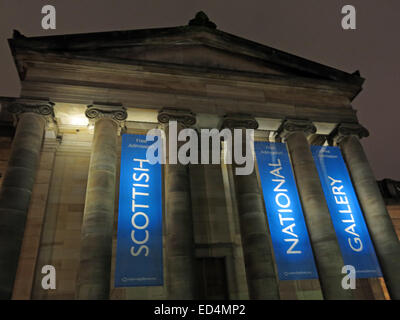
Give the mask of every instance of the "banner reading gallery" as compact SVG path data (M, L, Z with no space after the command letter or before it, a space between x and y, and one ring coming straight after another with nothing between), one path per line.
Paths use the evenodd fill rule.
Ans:
M380 277L382 276L378 261L363 215L345 163L340 150L338 147L324 146L312 146L311 149L319 175L322 186L327 202L336 234L343 258L345 264L354 266L356 270L356 278L364 278Z

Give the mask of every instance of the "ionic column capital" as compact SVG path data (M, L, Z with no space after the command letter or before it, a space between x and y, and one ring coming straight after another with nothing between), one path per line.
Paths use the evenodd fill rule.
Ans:
M280 138L287 139L292 133L299 132L304 132L306 136L317 132L317 128L315 126L310 120L294 119L287 119L282 122L276 133Z
M189 110L182 109L162 108L164 109L160 110L157 118L160 123L163 124L168 124L169 121L176 121L185 127L189 127L194 125L196 122L196 114L192 112Z
M369 133L367 129L361 125L357 123L341 123L336 126L336 127L331 133L328 138L329 142L332 143L339 144L345 137L350 136L356 136L361 139L361 138L370 136L369 135Z
M54 103L50 101L45 101L25 99L19 99L19 100L12 102L7 105L7 111L16 116L17 120L21 114L26 113L35 113L47 117L54 118L54 113L53 106L54 108Z
M233 129L237 128L248 129L252 129L256 130L258 127L258 123L256 119L252 116L248 114L228 114L223 117L222 124L221 128L226 128Z
M89 121L93 123L101 119L110 119L114 121L121 127L124 125L124 122L127 118L127 113L126 108L121 105L117 105L95 104L91 104L93 105L88 105L85 114Z
M46 131L53 131L57 133L58 130L56 120L55 122L54 107L55 103L47 100L21 99L8 103L7 107L7 111L13 115L14 119L14 125L16 125L20 119L23 114L28 113L33 113L42 116L45 121L46 125Z

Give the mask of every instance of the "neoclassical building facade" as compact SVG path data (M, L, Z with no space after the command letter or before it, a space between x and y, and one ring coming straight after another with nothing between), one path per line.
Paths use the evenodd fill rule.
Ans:
M386 299L400 299L400 246L396 231L360 142L369 133L359 122L351 102L362 89L363 79L358 72L351 74L298 57L221 31L202 12L184 26L168 28L38 37L25 37L16 31L9 43L21 81L21 98L1 98L0 272L0 298L5 299ZM233 175L234 164L162 164L162 216L163 284L158 286L114 287L121 146L122 134L144 134L152 128L164 128L168 136L168 123L176 120L179 128L255 129L255 141L284 142L289 153L319 279L279 281L257 168L249 175ZM356 290L344 290L341 285L343 276L341 269L344 264L316 167L310 149L311 145L339 146L346 162L382 272L382 277L357 280ZM42 267L46 265L54 266L56 273L56 289L44 290Z

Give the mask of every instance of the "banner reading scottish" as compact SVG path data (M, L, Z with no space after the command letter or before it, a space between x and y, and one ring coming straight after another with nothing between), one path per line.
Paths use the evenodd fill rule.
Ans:
M371 239L354 189L345 163L341 153L340 148L328 146L312 146L311 150L314 158L328 206L343 258L345 264L354 266L356 270L356 277L360 278L381 277L381 272Z
M264 142L254 142L255 150L264 199L274 252L280 280L297 280L318 278L317 272L315 264L308 234L296 185L287 150L286 145L282 143Z
M150 164L146 157L146 151L153 141L146 141L146 135L123 134L122 138L121 157L119 202L118 229L115 280L115 287L144 286L155 286L163 284L162 243L162 184L161 167L160 163Z

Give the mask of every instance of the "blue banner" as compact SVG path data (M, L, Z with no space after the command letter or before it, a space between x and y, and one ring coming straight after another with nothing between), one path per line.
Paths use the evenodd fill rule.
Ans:
M124 134L122 138L120 180L118 225L115 280L115 287L146 286L158 286L163 285L162 240L162 182L161 165L157 163L151 166L146 158L146 151L153 141L146 142L146 135L138 135Z
M318 277L311 246L293 173L287 150L286 145L282 143L262 142L254 142L255 150L268 220L272 242L280 280L290 280L313 279Z
M356 278L382 277L379 265L358 200L343 158L339 147L321 146L312 146L311 148L328 206L343 258L345 264L354 266L356 270Z

